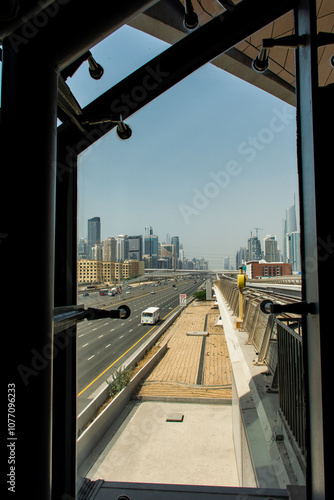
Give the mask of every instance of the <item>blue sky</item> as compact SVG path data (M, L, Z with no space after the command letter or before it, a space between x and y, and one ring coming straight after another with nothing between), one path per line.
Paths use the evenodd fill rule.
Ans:
M131 139L124 141L119 139L114 129L80 156L78 171L78 237L87 237L87 218L101 216L102 238L124 234L144 234L144 227L150 225L161 241L165 240L167 233L179 236L187 257L208 258L212 269L221 267L226 256L234 257L240 246L246 246L250 233L256 234L256 227L263 228L259 233L261 239L267 234L276 234L281 247L282 221L297 192L295 109L282 101L213 66L209 63L126 120L132 129ZM79 103L84 106L103 92L167 48L167 44L130 27L125 26L92 49L93 56L104 68L104 75L98 82L90 78L86 62L67 82Z
M267 234L276 234L281 247L282 221L297 192L295 109L282 101L213 66L208 64L166 92L127 120L132 129L132 137L126 141L119 140L114 129L79 158L79 238L87 235L87 218L101 216L102 238L119 234L143 234L145 226L151 225L162 242L167 234L180 236L187 257L207 258L213 269L221 266L225 257L233 257L240 246L246 246L250 233L256 234L256 227L263 229L258 234L262 238ZM124 27L91 50L94 56L105 69L104 77L99 81L90 80L85 64L68 82L79 103L83 106L166 48L167 44L129 27Z

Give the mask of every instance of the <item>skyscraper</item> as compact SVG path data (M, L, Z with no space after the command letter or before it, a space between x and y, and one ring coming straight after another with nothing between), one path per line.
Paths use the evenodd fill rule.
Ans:
M128 259L128 236L126 235L118 235L117 237L116 235L117 247L117 261L119 262L123 262Z
M275 235L267 235L264 239L264 259L268 262L279 262L279 255L276 237Z
M301 262L300 241L300 233L299 231L295 231L291 233L291 237L290 258L290 262L292 265L292 271L295 273L300 273L301 271Z
M88 219L88 247L87 251L89 260L90 259L92 259L92 249L95 245L96 243L100 243L101 239L101 228L100 217L92 217L94 218Z
M240 249L236 254L236 268L237 270L246 262L247 258L247 248L245 247L240 247Z
M113 237L109 237L102 241L102 257L103 261L116 262L117 258L117 243L115 238Z
M175 245L175 254L178 259L179 257L179 246L180 248L179 240L179 236L173 236L171 239L171 244Z
M258 237L253 237L251 234L251 236L248 240L248 261L255 260L261 260L262 256L261 243Z
M295 201L294 199L294 204L286 210L286 217L283 223L283 256L284 262L290 262L291 258L290 253L290 244L289 242L291 239L290 234L297 231L296 212Z
M158 236L153 234L153 228L150 226L145 227L144 247L143 252L145 256L146 267L151 268L158 268Z
M175 245L169 244L162 244L161 247L161 258L163 258L167 259L168 263L168 268L171 269L175 269L176 267L175 247Z
M179 267L179 246L180 248L179 240L179 236L173 236L171 239L171 244L175 246L175 264L177 270Z
M78 242L78 251L77 256L78 260L83 259L88 259L87 252L88 243L87 245L87 239L81 238Z
M142 261L142 250L143 244L142 239L142 235L137 235L133 236L128 236L128 259L131 260L135 260Z

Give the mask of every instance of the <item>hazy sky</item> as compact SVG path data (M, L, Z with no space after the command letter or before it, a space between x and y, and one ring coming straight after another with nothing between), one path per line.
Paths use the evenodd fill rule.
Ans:
M297 191L295 108L213 66L208 64L178 84L125 121L132 127L132 137L125 141L119 140L115 129L81 155L79 160L78 205L79 238L87 236L87 218L101 216L102 239L120 234L144 234L144 226L151 226L162 242L167 234L178 235L188 258L203 257L209 260L212 269L221 267L226 256L234 257L240 246L246 246L251 233L256 234L256 228L261 239L268 234L276 234L281 248L282 220ZM67 81L79 103L83 106L169 46L131 27L124 27L91 50L94 56L106 71L100 82L90 79L86 63Z

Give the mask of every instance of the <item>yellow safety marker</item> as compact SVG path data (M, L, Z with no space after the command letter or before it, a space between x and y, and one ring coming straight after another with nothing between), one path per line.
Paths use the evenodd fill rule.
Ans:
M243 290L246 285L246 276L242 271L242 267L240 267L239 270L239 274L237 277L237 284L239 291L239 315L237 319L236 320L236 328L240 329L242 327L243 319Z
M156 325L153 327L127 350L116 360L110 365L102 372L89 384L76 396L78 397L81 395L94 383L112 367L132 349L155 328L159 325ZM173 312L178 306L177 306L166 315L163 319L163 320Z

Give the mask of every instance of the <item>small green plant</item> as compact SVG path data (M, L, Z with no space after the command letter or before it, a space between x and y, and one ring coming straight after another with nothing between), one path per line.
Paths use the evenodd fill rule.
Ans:
M201 300L206 300L206 290L200 290L202 291L197 291L193 293L193 296L196 298L194 299Z
M120 368L117 370L112 375L112 380L110 381L106 380L106 381L109 386L109 396L112 398L116 396L123 388L127 386L131 379L132 370L130 369L124 369Z

